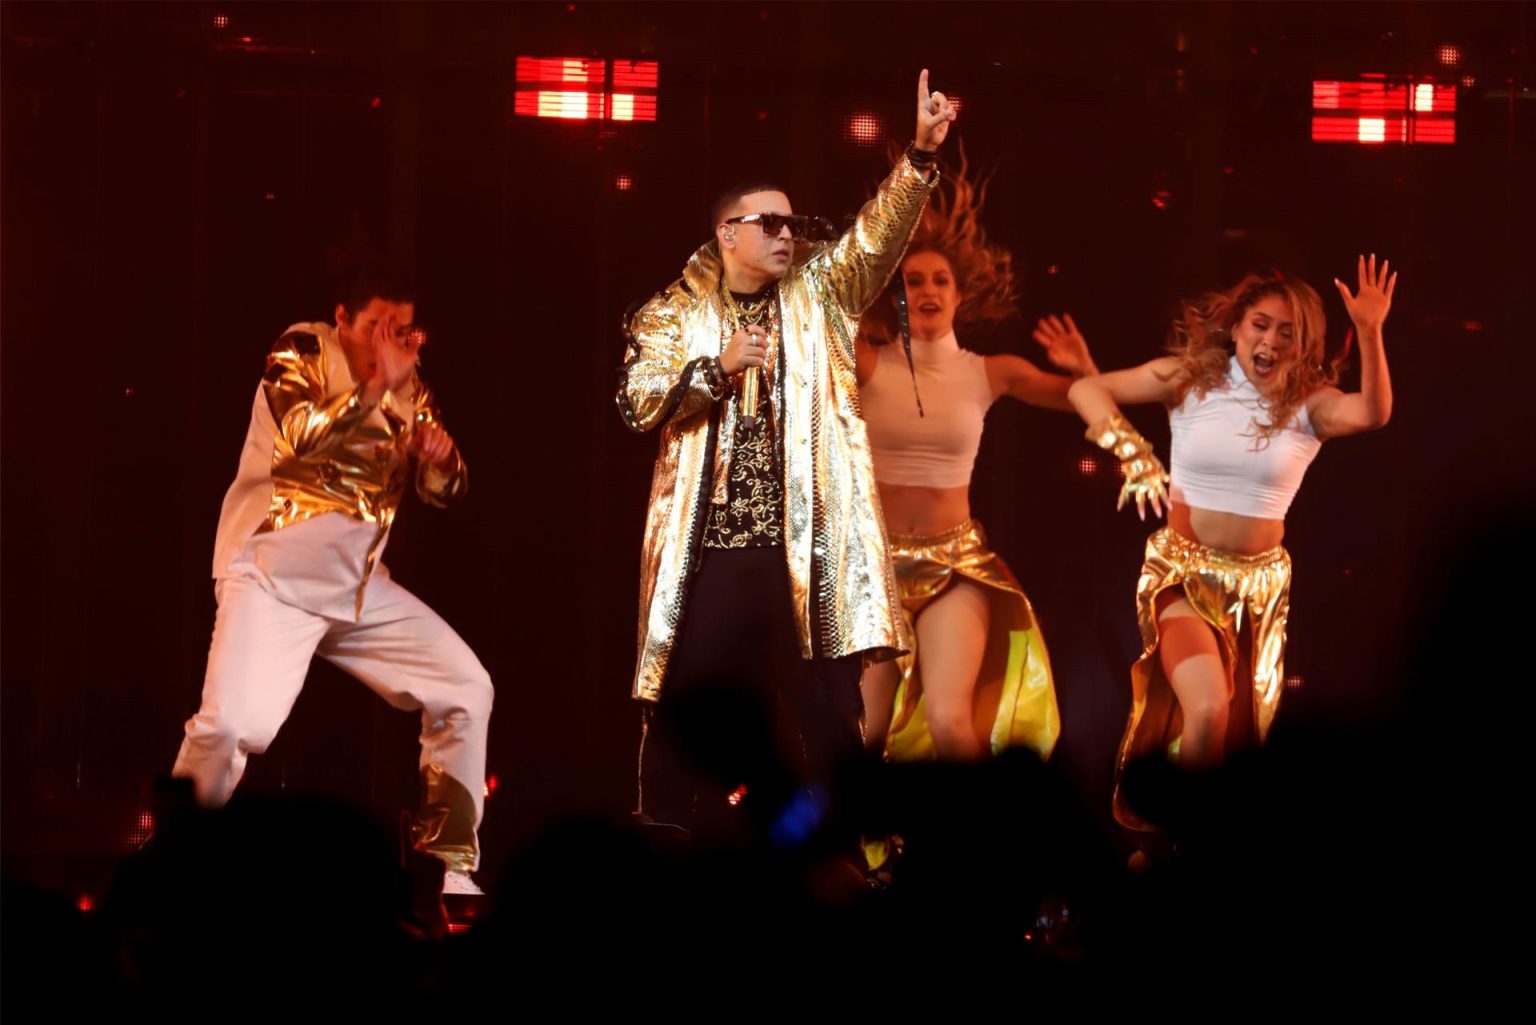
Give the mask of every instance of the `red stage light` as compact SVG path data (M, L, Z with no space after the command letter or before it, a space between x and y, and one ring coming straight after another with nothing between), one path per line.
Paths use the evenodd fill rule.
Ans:
M615 177L614 184L615 188L620 191L628 191L632 189L634 184L633 178L626 174L621 174Z
M1052 264L1047 267L1047 275L1059 275L1060 269L1059 265Z
M577 85L594 85L599 87L603 84L605 68L603 61L576 57L537 58L519 56L515 65L515 75L517 83L535 83L541 85L563 85L569 87Z
M1304 681L1303 677L1299 674L1290 674L1285 677L1285 688L1293 690L1303 688Z
M1355 81L1317 81L1313 83L1313 114L1311 134L1313 142L1350 142L1359 144L1416 143L1450 144L1455 141L1455 85L1430 81L1388 80L1382 75Z
M1154 192L1152 198L1152 202L1155 207L1160 210L1167 210L1171 206L1172 196L1171 190L1161 189Z
M1477 81L1475 77L1471 75L1466 75L1461 78L1461 85L1466 88L1471 88L1475 86Z
M264 199L267 201L275 201L276 196L274 192L268 192L264 194Z
M744 785L740 785L731 792L727 797L727 802L733 806L739 806L742 801L747 796L748 788Z
M382 99L378 95L371 98L369 105L371 109L379 109L382 105Z
M652 61L617 61L613 62L612 84L614 89L627 91L640 90L655 90L659 83L659 63Z
M215 14L212 20L214 28L222 30L226 28L230 25L230 20L228 16L224 14Z
M494 795L499 785L498 777L494 774L490 774L487 778L484 784L484 796L488 798Z
M1459 66L1462 60L1462 55L1458 46L1448 44L1438 47L1438 57L1441 64L1452 67Z
M1086 455L1079 458L1077 465L1079 474L1082 476L1087 477L1096 475L1099 469L1099 465L1097 460L1094 456Z
M845 126L844 134L846 139L858 145L864 146L875 145L883 140L885 133L882 121L878 115L867 112L859 112L850 116Z
M657 97L653 95L641 95L617 93L612 95L612 120L633 121L657 121Z
M657 90L659 79L659 63L652 61L616 61L571 57L542 58L518 57L515 70L517 85L513 108L514 115L577 120L657 121Z
M77 909L83 913L87 913L92 912L95 908L95 902L93 897L89 894L82 893L77 899L76 904Z

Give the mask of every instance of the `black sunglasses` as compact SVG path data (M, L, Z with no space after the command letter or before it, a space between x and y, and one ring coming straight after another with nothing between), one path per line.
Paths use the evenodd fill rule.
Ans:
M757 213L728 218L722 223L757 223L768 238L777 238L786 226L790 229L792 238L813 241L828 240L836 237L836 228L829 219L803 215L785 215L770 213Z

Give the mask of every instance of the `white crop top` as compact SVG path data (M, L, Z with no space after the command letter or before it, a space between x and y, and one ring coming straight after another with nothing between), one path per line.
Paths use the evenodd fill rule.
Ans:
M1170 497L1192 507L1268 519L1283 519L1320 444L1304 404L1299 407L1291 423L1262 442L1258 426L1268 422L1268 408L1234 356L1230 361L1225 388L1212 390L1201 400L1191 388L1180 405L1170 410L1171 444Z
M925 416L919 416L912 378L899 342L879 347L877 365L869 380L860 387L860 398L871 448L876 480L888 484L933 487L955 487L969 484L987 413L993 399L983 356L960 348L954 332L930 344L914 340L912 356Z

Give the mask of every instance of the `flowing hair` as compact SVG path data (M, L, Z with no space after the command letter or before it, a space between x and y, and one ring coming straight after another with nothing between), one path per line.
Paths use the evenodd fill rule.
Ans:
M979 221L992 173L981 176L973 183L969 174L970 168L962 146L957 169L944 172L924 211L903 259L918 253L933 252L944 257L952 270L961 299L955 315L956 327L998 324L1017 314L1012 255L1005 249L988 241ZM899 267L882 299L871 305L860 328L871 344L884 345L900 337L896 314L890 298L901 285L901 271Z
M1235 352L1234 331L1252 306L1270 296L1282 297L1291 307L1298 356L1285 366L1278 386L1266 403L1270 421L1257 425L1262 443L1290 424L1307 397L1319 387L1335 385L1350 344L1348 336L1341 351L1330 359L1326 357L1324 308L1318 293L1304 281L1278 274L1248 275L1231 288L1184 301L1170 331L1168 351L1179 360L1183 382L1177 399L1181 402L1192 388L1200 399L1226 381L1230 356Z

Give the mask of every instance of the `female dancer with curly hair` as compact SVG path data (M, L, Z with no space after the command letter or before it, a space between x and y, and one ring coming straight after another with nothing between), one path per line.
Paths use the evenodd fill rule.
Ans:
M1118 777L1129 760L1148 755L1172 756L1183 767L1206 768L1220 763L1228 751L1264 741L1282 697L1291 561L1282 544L1285 513L1322 441L1378 428L1391 416L1392 394L1383 343L1383 327L1397 279L1373 256L1359 259L1357 292L1334 279L1360 341L1362 390L1346 394L1336 386L1344 352L1329 362L1324 353L1325 320L1320 296L1306 283L1276 275L1248 277L1226 291L1186 302L1173 328L1169 356L1129 369L1083 379L1072 386L1069 399L1088 425L1087 438L1121 458L1124 477L1120 505L1133 498L1142 516L1148 503L1159 516L1168 503L1168 524L1150 536L1138 584L1137 606L1144 651L1132 670L1133 704L1118 758L1115 812L1123 826L1143 830L1153 829L1123 798ZM1170 412L1171 480L1147 443L1120 414L1121 404L1163 403Z

